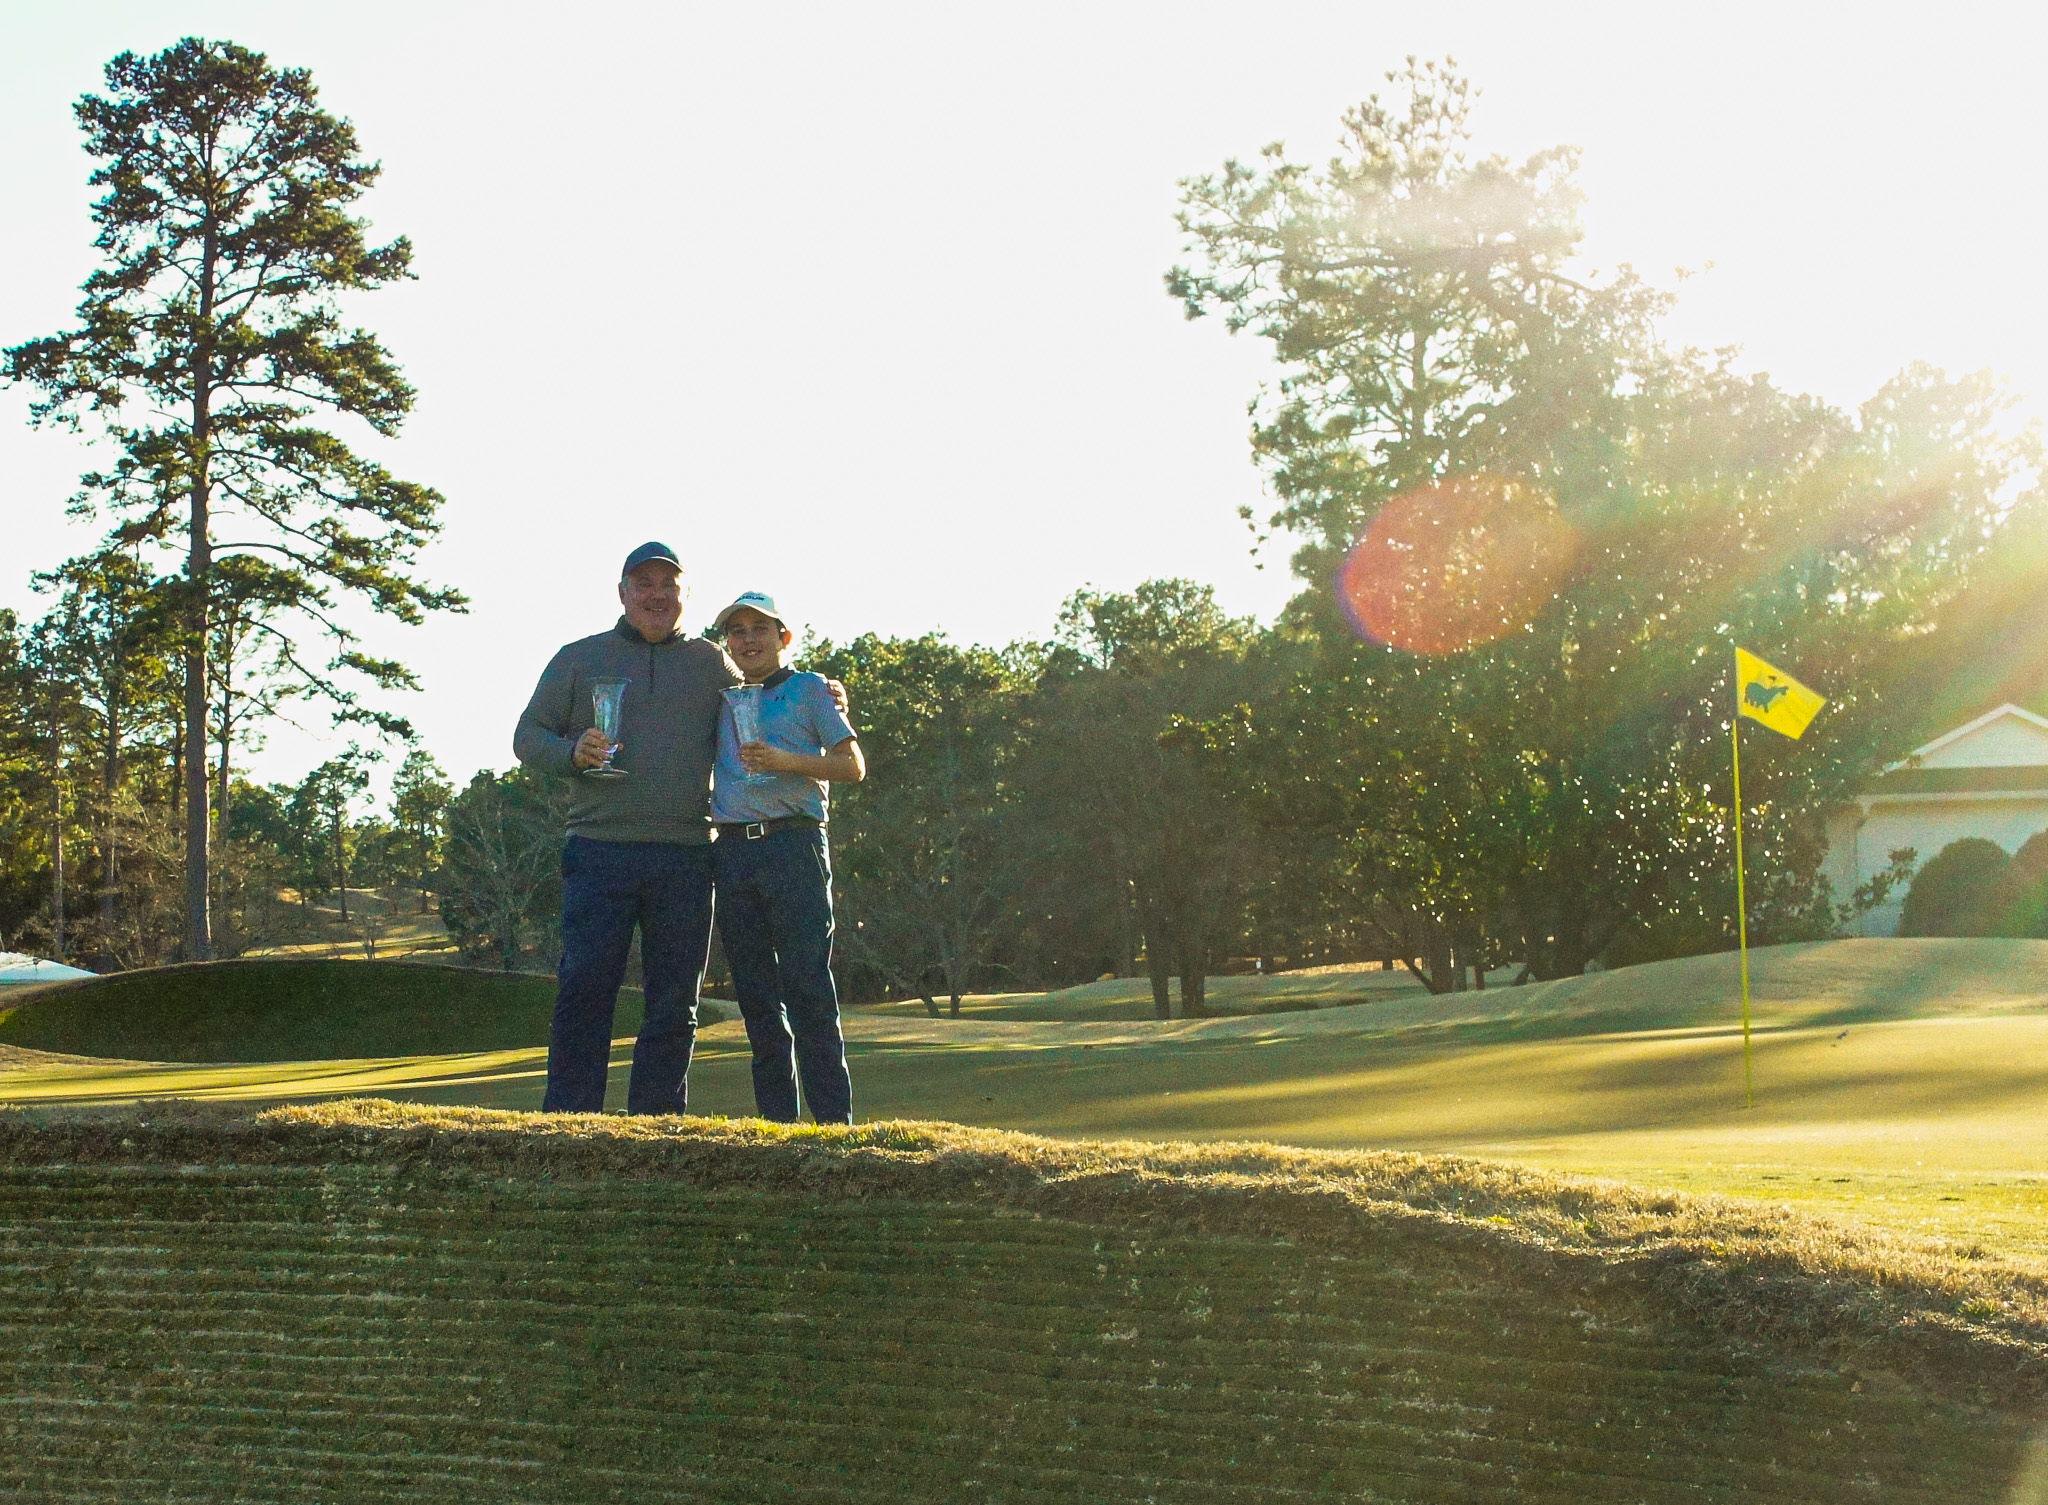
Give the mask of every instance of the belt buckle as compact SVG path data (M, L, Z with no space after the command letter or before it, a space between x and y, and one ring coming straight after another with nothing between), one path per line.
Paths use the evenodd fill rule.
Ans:
M743 837L749 841L763 839L769 833L766 821L750 822L743 826Z

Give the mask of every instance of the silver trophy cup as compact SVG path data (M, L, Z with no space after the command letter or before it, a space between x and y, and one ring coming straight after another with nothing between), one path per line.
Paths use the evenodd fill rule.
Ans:
M622 679L605 679L593 682L592 695L595 727L608 743L604 761L597 767L584 770L585 776L596 778L621 778L629 776L627 771L613 766L610 760L618 748L621 727L623 698L628 682Z
M737 741L740 746L762 741L761 720L761 705L762 691L760 686L751 684L725 690L724 694L731 711ZM772 774L748 771L742 774L742 779L752 785L773 779Z

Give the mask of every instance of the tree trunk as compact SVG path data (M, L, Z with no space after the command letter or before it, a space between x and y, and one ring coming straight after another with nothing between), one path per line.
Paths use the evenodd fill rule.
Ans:
M208 506L203 460L192 486L187 584L189 593L186 628L184 714L182 765L185 823L186 959L203 962L212 958L210 903L210 792L207 781L208 705L206 678L207 596L211 567ZM195 444L204 444L203 416L195 412Z
M53 782L54 800L54 813L52 852L53 862L53 939L54 959L60 962L66 960L65 893L65 846L63 792L61 782Z
M1147 966L1156 1018L1163 1020L1172 1018L1171 995L1172 971L1170 957L1163 947L1156 944L1148 933L1146 944Z
M347 882L343 826L341 819L337 814L333 822L335 868L341 920L345 923L349 920Z
M518 927L516 915L508 901L500 905L500 913L498 917L498 938L501 961L501 972L510 973L516 970L518 947Z
M933 993L928 990L921 990L918 995L926 1010L929 1017L933 1019L938 1019L942 1017L942 1011Z
M1402 961L1412 975L1422 982L1431 994L1443 994L1450 990L1451 957L1449 944L1439 931L1428 935L1421 966L1414 958L1403 956Z
M1586 892L1584 882L1573 872L1539 871L1531 876L1537 894L1517 893L1517 905L1524 917L1522 921L1524 966L1539 982L1580 975L1599 948L1591 943L1589 915L1595 907ZM1611 930L1599 940L1603 946L1612 938Z
M1180 978L1180 989L1183 1017L1197 1018L1206 1016L1209 1012L1206 1005L1206 959L1201 948L1191 947L1184 953Z
M230 762L232 727L231 715L232 693L227 677L229 666L223 665L223 694L220 733L217 743L215 778L214 817L218 834L224 841L227 837L230 818Z
M199 344L191 359L192 408L190 508L188 540L184 709L185 863L188 961L206 961L212 958L210 903L210 811L206 773L208 688L206 670L211 590L210 485L211 322L215 309L215 271L219 254L216 231L210 224L204 235L199 272L198 304Z
M102 798L105 824L102 842L101 885L99 908L103 950L110 945L114 929L119 876L119 847L115 800L120 778L120 721L115 706L116 690L109 693L106 748L102 768Z
M1135 885L1126 879L1122 890L1119 920L1119 951L1116 968L1119 978L1135 976L1140 926L1135 895Z
M207 700L205 686L206 573L210 568L209 548L204 536L204 506L195 493L193 536L190 566L194 601L187 628L192 638L185 655L184 785L186 846L185 861L187 923L186 950L188 960L203 961L212 959L210 903L210 793L207 780Z
M1452 954L1448 938L1439 934L1430 936L1427 946L1426 960L1431 979L1432 992L1441 994L1450 991Z
M961 1015L961 1002L964 992L965 969L958 956L951 956L942 969L945 987L950 1003L949 1016L957 1020Z

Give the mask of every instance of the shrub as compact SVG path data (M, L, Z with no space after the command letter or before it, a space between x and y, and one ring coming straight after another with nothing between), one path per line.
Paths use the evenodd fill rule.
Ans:
M1948 844L1916 874L1905 898L1899 932L1901 936L1981 937L2004 933L2002 924L2006 881L2011 859L1994 841L1970 836Z
M2030 837L2014 855L2007 870L2001 930L2003 934L2016 937L2048 939L2048 830Z

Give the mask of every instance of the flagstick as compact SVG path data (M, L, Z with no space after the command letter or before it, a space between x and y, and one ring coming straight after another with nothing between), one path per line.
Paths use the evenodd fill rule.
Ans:
M1742 836L1742 799L1740 791L1739 726L1741 715L1739 708L1731 720L1731 731L1734 801L1733 814L1738 886L1738 919L1742 1004L1743 1049L1745 1084L1745 1106L1753 1109L1753 1082L1751 1056L1751 1017L1749 972L1746 931L1746 901Z

